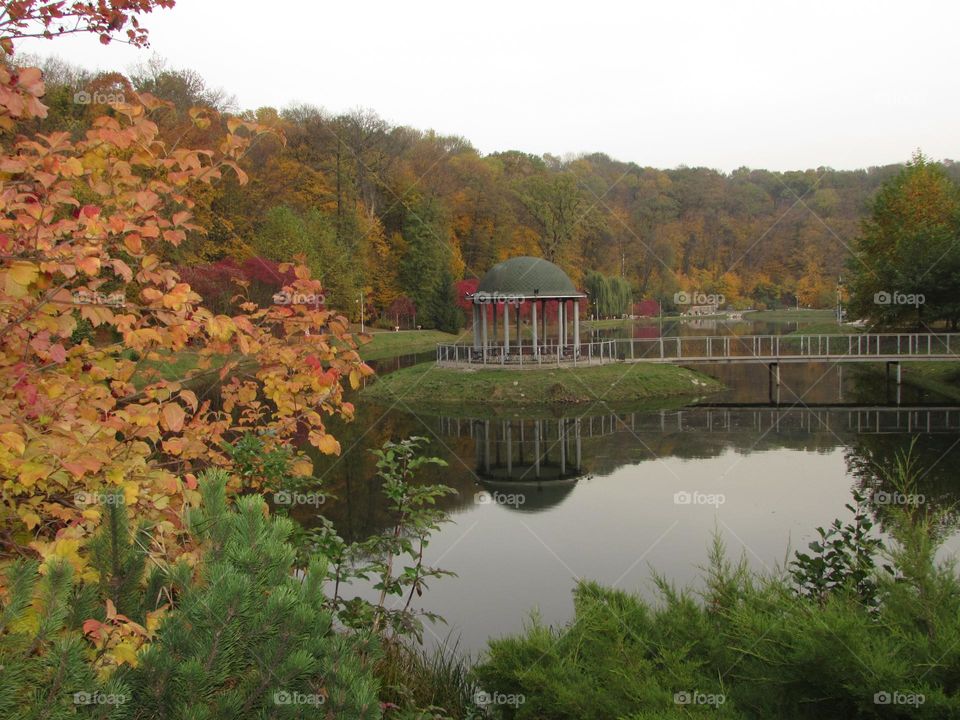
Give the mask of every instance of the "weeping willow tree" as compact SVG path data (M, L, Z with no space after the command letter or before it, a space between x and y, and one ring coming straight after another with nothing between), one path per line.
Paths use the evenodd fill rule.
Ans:
M589 271L585 278L585 286L590 299L593 314L598 318L605 318L621 316L629 313L632 301L632 290L628 281L621 277L607 277L596 271Z

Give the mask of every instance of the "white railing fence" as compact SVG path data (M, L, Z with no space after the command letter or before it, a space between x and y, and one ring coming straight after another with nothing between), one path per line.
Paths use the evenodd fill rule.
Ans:
M501 344L488 344L486 351L469 343L437 344L436 361L442 364L504 366L540 366L550 364L604 364L614 361L665 362L717 360L762 361L774 362L787 359L874 359L883 360L936 358L941 359L960 358L960 333L922 334L918 333L841 334L714 336L678 336L655 338L622 338L584 342L560 346L554 341L540 344L535 348L529 343L505 347Z

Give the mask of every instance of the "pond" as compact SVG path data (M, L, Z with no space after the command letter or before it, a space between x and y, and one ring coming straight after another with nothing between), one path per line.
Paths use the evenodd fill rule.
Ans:
M724 540L730 558L744 556L751 567L775 573L797 548L805 550L818 527L848 516L851 488L882 488L873 464L889 465L912 445L923 474L918 491L925 502L948 508L960 495L955 470L960 459L960 405L910 387L890 387L880 374L852 366L800 364L783 366L780 404L771 403L765 366L739 365L699 368L723 381L730 389L678 409L611 411L599 403L539 417L523 417L506 407L484 417L426 415L358 401L356 422L332 428L344 449L340 458L315 457L321 485L336 496L321 509L347 539L361 539L385 527L389 521L369 449L413 435L429 437L429 451L449 464L424 474L423 481L450 484L459 494L443 501L451 517L428 546L426 561L458 575L433 581L418 605L445 618L448 624L428 626L425 641L436 643L451 632L468 652L481 653L488 638L518 632L533 609L547 622L559 625L573 617L571 590L578 578L589 579L654 598L653 570L677 586L696 585L714 532ZM949 524L941 554L944 558L960 549L960 541ZM879 494L872 510L882 526L887 495ZM772 328L738 323L744 333L770 332ZM381 362L380 373L406 362Z

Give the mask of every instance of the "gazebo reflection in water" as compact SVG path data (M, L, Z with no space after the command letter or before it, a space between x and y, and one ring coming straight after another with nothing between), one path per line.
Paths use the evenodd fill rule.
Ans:
M575 418L552 418L548 419L487 419L470 421L470 433L474 440L476 457L476 474L481 486L488 492L508 494L523 493L524 502L515 509L532 512L559 504L572 490L578 481L586 475L582 461L581 422Z

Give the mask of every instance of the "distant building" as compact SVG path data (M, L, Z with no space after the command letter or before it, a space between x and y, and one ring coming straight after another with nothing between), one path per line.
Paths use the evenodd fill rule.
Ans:
M719 304L713 303L715 304L699 305L693 305L683 314L689 316L699 316L714 315L718 313Z

